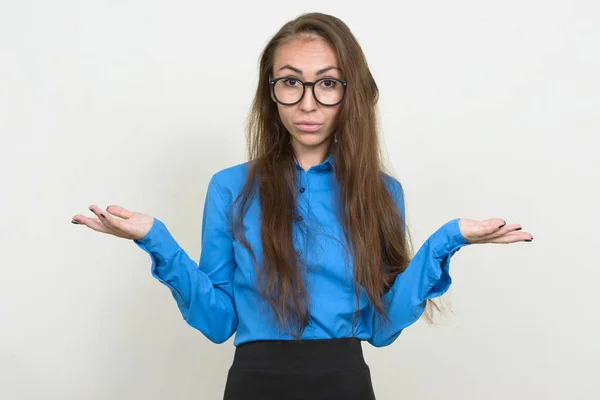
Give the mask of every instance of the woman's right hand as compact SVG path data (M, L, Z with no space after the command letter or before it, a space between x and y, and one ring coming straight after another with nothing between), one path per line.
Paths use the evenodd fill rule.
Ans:
M75 215L71 221L75 224L84 225L93 230L123 238L134 240L138 240L144 237L150 230L154 222L154 217L149 215L130 211L115 205L108 206L105 212L98 207L93 205L89 208L98 218L89 218L80 214Z

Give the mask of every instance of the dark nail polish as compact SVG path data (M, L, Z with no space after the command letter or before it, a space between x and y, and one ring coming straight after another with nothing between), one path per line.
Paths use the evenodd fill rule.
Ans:
M106 216L105 215L101 213L101 215L100 213L101 217L105 218L106 220Z
M90 207L89 210L93 212L94 212L94 210Z
M520 227L514 230L517 230L515 231L522 230L522 227Z
M501 228L505 226L506 225L506 221L505 223L499 226L499 228Z
M527 242L531 242L533 239L534 238L530 239L526 239L525 241Z
M78 224L80 223L74 220L70 221L74 224Z

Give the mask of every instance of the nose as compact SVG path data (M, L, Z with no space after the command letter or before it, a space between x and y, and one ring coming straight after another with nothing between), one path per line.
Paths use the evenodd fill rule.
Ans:
M306 86L304 96L299 105L301 110L307 112L314 111L317 107L317 103L314 96L314 86Z

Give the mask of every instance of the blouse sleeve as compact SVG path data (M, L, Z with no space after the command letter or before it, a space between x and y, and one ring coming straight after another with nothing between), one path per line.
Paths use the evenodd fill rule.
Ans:
M192 260L174 239L163 222L155 218L153 225L147 235L135 243L150 255L152 263L151 272L154 277L169 288L185 321L191 326L199 330L210 340L219 344L230 338L237 329L238 322L233 293L233 277L236 266L233 249L233 240L230 232L227 211L228 204L223 198L214 176L209 184L204 206L201 239L202 249L199 264Z
M448 290L452 280L449 272L450 260L453 254L469 243L462 234L459 227L459 217L446 223L430 236L420 248L403 273L399 275L383 300L387 303L387 310L390 321L385 323L375 315L372 338L367 341L377 347L388 346L399 336L403 329L417 321L424 312L427 300L443 295ZM404 218L404 200L401 187L397 192L396 202Z

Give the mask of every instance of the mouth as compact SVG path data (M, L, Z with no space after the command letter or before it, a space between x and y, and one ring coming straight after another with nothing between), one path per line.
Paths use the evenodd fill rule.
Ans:
M295 124L298 128L300 130L306 132L314 132L318 130L323 124L318 123L313 121L303 121Z

